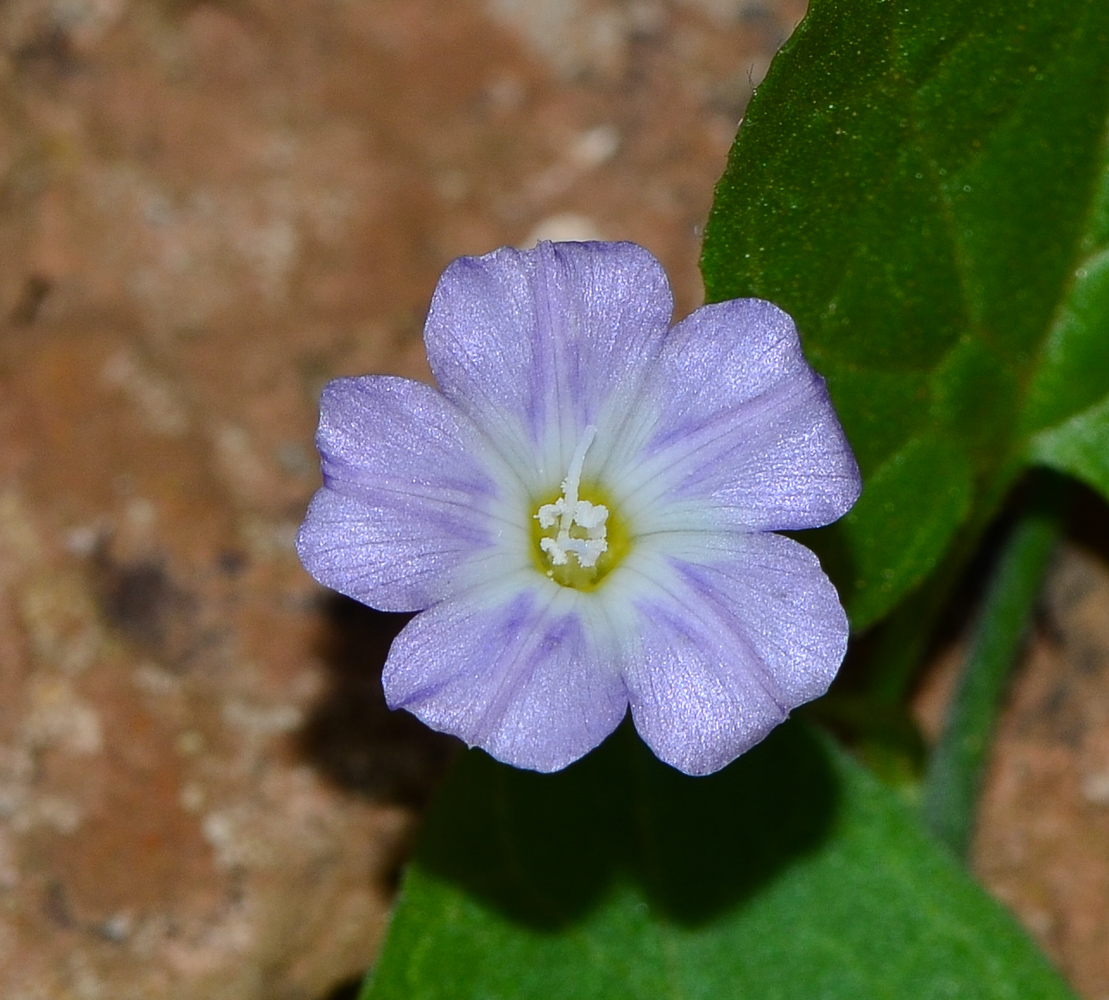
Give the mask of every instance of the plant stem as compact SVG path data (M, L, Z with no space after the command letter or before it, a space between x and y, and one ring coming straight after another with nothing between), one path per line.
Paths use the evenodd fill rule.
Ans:
M982 606L972 642L947 717L945 729L928 765L923 790L923 817L931 832L963 860L967 856L973 831L977 795L991 735L1011 669L1015 663L1060 531L1064 506L1064 483L1057 477L1047 474L1037 481L1002 548Z

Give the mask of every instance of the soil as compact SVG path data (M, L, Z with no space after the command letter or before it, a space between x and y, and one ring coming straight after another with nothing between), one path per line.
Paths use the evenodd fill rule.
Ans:
M435 279L453 257L546 238L629 238L653 250L672 277L680 316L701 302L697 251L713 188L749 96L805 8L798 0L199 0L8 0L0 4L0 848L0 993L15 1000L111 997L120 1000L317 1000L372 963L419 810L453 750L452 743L384 710L376 671L401 621L322 593L299 567L290 541L319 478L312 443L318 391L330 376L374 372L428 378L419 332ZM1094 530L1063 550L1006 715L985 795L974 865L1089 1000L1109 999L1109 562ZM941 662L921 714L934 719L943 688ZM1091 499L1093 525L1108 513Z

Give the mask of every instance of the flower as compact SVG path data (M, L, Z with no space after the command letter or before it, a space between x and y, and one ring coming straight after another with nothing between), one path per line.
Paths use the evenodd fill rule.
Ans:
M433 296L423 338L438 387L386 375L336 379L324 389L317 441L325 484L312 501L296 542L301 561L318 581L381 611L418 611L392 644L382 677L387 701L517 767L557 771L598 745L630 710L637 729L658 757L690 775L714 772L762 739L791 709L824 693L843 659L849 626L835 590L808 548L773 532L825 525L847 512L861 489L857 467L821 379L804 360L792 319L768 301L744 299L706 305L670 329L673 299L661 265L645 250L631 243L542 243L530 252L506 248L449 264Z

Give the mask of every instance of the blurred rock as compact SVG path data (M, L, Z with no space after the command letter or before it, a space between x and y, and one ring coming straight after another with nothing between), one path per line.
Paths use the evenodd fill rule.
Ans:
M329 377L374 371L429 378L419 333L434 282L450 258L546 235L637 240L661 258L674 284L679 316L700 304L699 235L737 123L772 54L804 10L796 0L480 0L323 3L318 0L8 0L0 5L0 977L0 998L22 1000L318 1000L372 962L419 812L453 746L383 706L377 672L403 617L381 615L320 591L297 565L291 539L318 478L311 444L317 394ZM980 867L1083 984L1106 983L1104 789L1109 757L1092 668L1037 687L1006 724L979 852ZM1105 595L1068 605L1074 622L1028 676L1058 678L1060 640L1069 662L1095 663ZM1043 806L1058 788L1067 792L1062 815Z
M320 616L316 590L299 569L280 525L249 504L249 490L281 495L280 472L245 439L232 472L172 370L154 377L130 353L138 331L90 323L7 332L0 347L7 384L0 410L5 488L0 493L0 660L4 665L0 711L0 994L6 997L315 997L370 962L411 830L411 801L379 783L371 804L360 785L341 790L317 764L327 739L305 754L301 732L333 699L326 667L341 624ZM421 730L403 737L361 741L386 760L442 744ZM435 750L414 782L426 793L446 758ZM371 686L386 645L364 650L363 673ZM273 534L266 546L251 541L251 530Z
M541 241L586 241L603 240L603 235L592 220L575 213L562 213L541 220L520 245L525 248L532 247Z
M1040 626L1035 630L1004 714L984 790L974 853L975 867L990 888L1013 908L1084 997L1109 997L1109 785L1109 540L1104 533L1109 514L1104 504L1087 497L1097 534L1065 544L1047 583Z

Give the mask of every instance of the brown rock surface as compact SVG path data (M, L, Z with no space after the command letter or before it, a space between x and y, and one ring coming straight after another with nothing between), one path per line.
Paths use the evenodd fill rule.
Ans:
M297 565L290 540L318 478L311 443L317 391L329 376L370 371L426 376L418 332L436 276L452 257L545 235L636 239L660 256L674 280L681 314L699 303L698 236L736 121L771 55L803 11L797 0L361 0L10 0L0 5L0 996L14 1000L314 1000L372 960L417 810L450 750L407 718L384 712L375 673L399 621L323 595ZM1006 717L985 800L976 864L1090 998L1109 998L1109 669L1109 577L1089 547L1065 557Z
M443 764L449 745L383 708L375 674L398 621L323 595L298 566L290 541L318 477L311 445L317 391L330 375L371 371L426 376L418 332L435 278L450 258L543 234L637 239L670 268L682 313L699 302L698 229L750 88L802 11L798 3L456 0L285 0L9 0L0 9L0 996L14 1000L314 1000L372 960L418 806Z
M1103 504L1095 504L1097 535L1070 541L1063 546L1045 592L1041 620L1032 637L1003 718L983 798L975 849L975 868L992 890L1013 909L1082 994L1092 1000L1109 1000L1109 538L1104 534L1109 515Z

